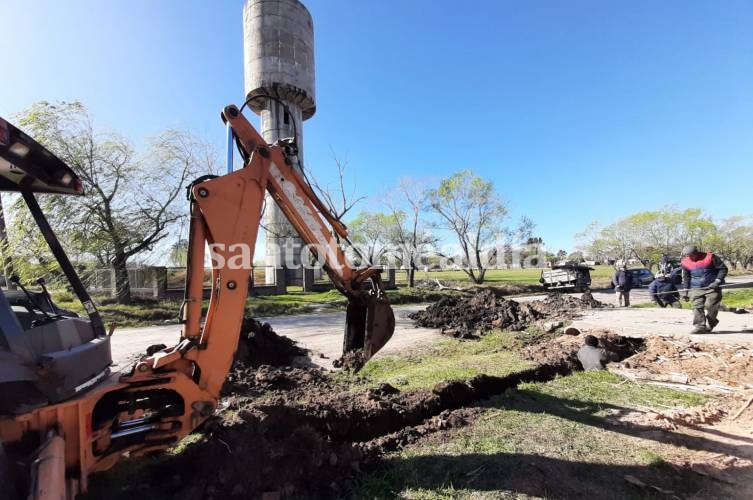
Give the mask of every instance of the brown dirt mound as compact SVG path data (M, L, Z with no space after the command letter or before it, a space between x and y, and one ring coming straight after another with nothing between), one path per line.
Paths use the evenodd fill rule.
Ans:
M224 384L222 394L226 395L234 393L244 393L248 395L260 394L272 388L282 388L290 385L293 380L309 381L306 371L287 368L283 370L268 370L263 367L273 366L290 367L298 357L307 355L308 351L297 346L296 342L286 337L278 335L268 323L262 323L250 317L245 317L242 324L240 339L233 364ZM285 372L292 371L291 375Z
M245 317L242 324L240 341L236 354L236 360L247 366L256 367L263 365L280 366L290 365L296 357L306 355L308 351L297 346L296 342L286 337L278 335L268 323L262 323L250 317Z
M493 329L503 329L515 331L525 330L529 325L543 319L571 319L578 316L583 309L609 307L595 299L587 292L580 299L558 293L549 293L543 300L520 303L514 300L506 299L495 289L478 289L473 295L466 297L445 297L426 309L409 315L417 326L432 328L440 328L443 334L461 338L476 338Z
M548 293L543 300L534 302L536 308L541 312L559 319L569 319L578 316L583 309L613 308L613 305L604 303L599 301L593 297L590 291L586 291L579 299L572 296L559 293Z
M703 385L720 385L738 388L753 384L753 349L749 346L696 342L687 338L672 338L652 337L646 340L646 349L625 360L622 366L629 370L651 374L676 374L678 378L687 376L687 383Z
M506 299L490 289L483 289L468 298L447 297L440 300L426 309L409 315L414 321L417 326L441 329L443 334L449 335L460 338L477 338L487 331L497 328L512 330L525 330L529 324L545 316L529 304L521 304L515 301Z

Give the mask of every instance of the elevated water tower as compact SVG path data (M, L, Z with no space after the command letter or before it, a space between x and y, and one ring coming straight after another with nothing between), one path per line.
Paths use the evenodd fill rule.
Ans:
M297 0L246 0L243 11L244 33L244 68L245 90L251 109L260 116L262 137L270 144L289 138L296 139L298 150L298 160L294 166L300 171L303 157L303 121L315 114L314 45L313 24L311 16L306 7ZM264 220L266 230L266 283L303 281L309 284L313 279L313 273L308 272L305 280L301 269L277 269L291 259L296 265L300 264L302 243L282 212L271 197L267 196ZM294 252L285 244L299 243ZM274 248L282 248L280 253L275 252Z

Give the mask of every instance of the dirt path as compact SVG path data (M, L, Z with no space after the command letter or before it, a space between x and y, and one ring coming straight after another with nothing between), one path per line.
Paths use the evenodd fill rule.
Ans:
M318 365L327 368L332 368L332 362L342 354L342 337L345 320L345 311L337 312L315 313L257 318L261 321L270 323L277 333L297 341L300 346L312 351L311 359ZM150 327L117 329L112 339L112 350L115 369L122 369L128 366L131 359L145 350L147 346L160 343L168 345L176 343L180 334L180 325L167 325ZM377 356L404 354L408 349L426 345L442 337L436 329L414 327L412 321L406 316L410 313L425 308L426 305L395 306L396 328L392 339Z
M332 363L341 353L345 312L322 312L282 316L257 318L271 324L275 331L296 341L303 347L313 351L312 360L322 367L332 368ZM575 322L577 327L585 329L607 328L626 335L658 335L689 334L691 317L689 309L680 311L657 309L616 309L593 311ZM129 366L129 360L153 344L174 344L180 335L180 325L117 329L112 341L113 358L116 370ZM415 328L407 314L426 308L427 304L395 306L396 328L392 341L376 356L403 354L407 349L421 347L442 338L437 329ZM722 313L719 334L698 337L703 340L736 343L753 341L753 316ZM634 305L649 302L650 298L646 288L632 290L631 298ZM614 303L614 293L607 289L592 292L595 299L608 303ZM753 276L730 277L727 283L735 284L753 281ZM542 299L544 294L513 298L520 302Z
M664 336L691 336L694 340L735 344L744 344L753 343L753 315L724 312L719 313L719 325L712 334L698 335L691 335L692 324L692 312L688 309L681 310L653 308L639 308L635 309L604 309L587 311L583 317L573 321L573 325L582 330L607 329L619 334L633 337Z

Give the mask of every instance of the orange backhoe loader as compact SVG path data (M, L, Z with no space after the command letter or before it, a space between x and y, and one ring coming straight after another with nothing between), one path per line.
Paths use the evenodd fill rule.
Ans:
M224 108L222 115L245 162L242 168L219 177L205 176L190 185L190 229L185 300L181 313L182 331L176 345L143 355L127 373L111 373L110 339L95 306L53 232L36 199L36 193L83 195L82 183L68 166L10 123L0 119L0 190L20 192L71 286L89 315L85 319L57 309L46 290L0 293L0 452L1 496L12 494L34 498L71 498L86 490L89 474L107 469L125 455L137 456L166 449L194 430L215 412L222 387L237 348L250 277L249 269L213 268L211 294L206 315L202 316L205 251L210 244L226 263L239 243L254 249L266 192L269 192L305 243L313 247L334 285L348 298L344 350L367 360L388 341L394 330L394 316L380 279L380 268L371 267L358 269L351 264L332 234L347 239L347 230L322 203L299 172L294 169L295 144L268 145L235 105Z

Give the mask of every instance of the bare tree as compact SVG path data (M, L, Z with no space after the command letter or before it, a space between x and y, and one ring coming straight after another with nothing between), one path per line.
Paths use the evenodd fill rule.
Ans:
M391 240L398 246L403 268L407 271L409 287L415 287L415 273L422 256L426 256L429 249L434 247L438 239L428 230L427 223L422 215L426 204L427 191L425 183L406 177L400 180L396 189L397 197L388 197L388 204L392 217Z
M454 232L462 251L463 269L473 282L479 284L483 283L489 264L488 253L492 250L487 246L509 232L502 226L508 212L506 205L496 192L492 182L483 179L469 170L463 170L443 179L438 187L428 192L428 199L431 209L441 218L438 226Z
M340 220L360 202L367 198L364 196L356 196L356 187L354 182L351 186L346 186L346 175L348 168L348 160L339 158L332 150L332 156L337 168L338 176L338 184L334 188L328 185L323 186L313 177L307 179L323 201L330 210L336 219Z
M129 259L147 250L168 236L168 228L186 214L177 206L186 184L200 172L210 172L214 169L212 149L186 132L168 130L151 141L148 153L139 159L129 141L114 133L97 133L85 107L79 102L54 104L39 102L23 114L20 124L30 134L70 165L83 181L87 194L83 197L62 197L45 198L47 211L54 226L79 253L110 265L115 274L117 301L122 304L130 304L131 296L127 267Z

